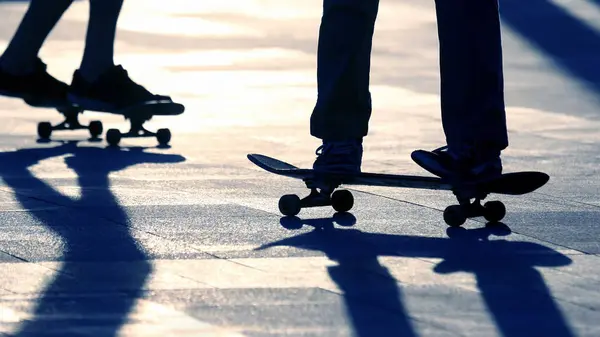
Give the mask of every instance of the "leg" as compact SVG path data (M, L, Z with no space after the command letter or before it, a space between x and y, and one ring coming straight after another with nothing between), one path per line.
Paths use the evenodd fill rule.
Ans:
M15 97L19 97L34 105L47 103L52 106L59 102L65 102L67 88L66 84L57 80L46 72L46 66L38 57L39 50L58 21L71 4L73 0L31 0L29 7L22 21L7 48L0 58L0 94Z
M47 37L61 17L71 4L73 0L31 0L29 7L14 36L0 59L0 65L7 71L13 74L25 74L34 70L39 51Z
M126 70L121 66L114 66L114 44L118 20L124 0L90 0L90 17L86 39L86 44L80 68L74 73L68 98L73 102L88 110L105 111L117 111L149 101L171 101L170 97L154 95L142 86L131 80Z
M320 139L336 141L361 138L367 135L369 118L371 113L371 96L369 90L370 61L372 40L378 7L378 0L324 0L323 16L319 33L317 64L318 98L316 106L311 117L311 134Z
M83 78L90 82L94 81L105 72L114 67L114 44L118 20L123 4L123 0L90 0L90 12L88 28L86 36L86 42L83 56L79 71Z
M437 0L436 5L440 46L441 92L443 126L449 148L459 153L474 149L491 150L499 152L508 146L504 99L501 33L497 0Z
M371 109L371 96L369 90L370 59L372 42L379 1L375 0L324 0L323 15L319 35L317 62L318 99L311 117L311 135L324 140L324 144L318 151L319 157L315 163L315 169L326 168L346 168L350 170L359 170L362 156L362 138L367 135Z
M441 100L442 120L448 146L446 151L416 151L411 155L417 163L429 171L440 176L458 176L459 178L490 177L501 174L502 168L500 154L508 145L504 98L501 34L497 0L436 0L436 7L440 46Z

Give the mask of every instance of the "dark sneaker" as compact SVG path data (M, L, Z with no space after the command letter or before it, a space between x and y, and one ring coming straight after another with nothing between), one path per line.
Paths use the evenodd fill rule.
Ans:
M316 150L317 158L313 165L313 170L324 172L347 173L357 173L361 171L362 156L363 152L362 140L352 140L348 141L340 141L334 142L326 141Z
M15 75L3 70L0 67L0 95L24 99L27 104L38 107L59 107L68 104L67 97L68 85L56 79L47 72L47 66L38 58L35 64L32 72L21 75Z
M131 107L151 102L172 102L170 97L153 94L143 87L130 79L126 70L121 66L114 66L102 74L98 79L91 83L84 79L78 71L75 71L69 91L68 97L71 102L85 109L106 112L116 112Z
M466 182L472 182L486 180L496 178L502 174L502 164L499 151L493 151L480 154L458 155L449 150L447 146L432 151L418 150L412 152L411 157L415 162L426 170L435 175L444 178Z

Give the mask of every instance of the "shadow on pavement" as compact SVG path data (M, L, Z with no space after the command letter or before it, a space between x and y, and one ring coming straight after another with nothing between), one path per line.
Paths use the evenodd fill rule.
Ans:
M145 252L136 242L127 226L129 217L111 192L109 174L137 164L150 163L173 163L185 161L180 155L147 153L140 148L125 150L91 147L78 147L75 142L53 147L21 149L13 152L0 153L1 162L0 173L6 184L15 191L17 200L24 209L62 242L62 256L54 259L62 263L40 296L30 318L22 322L15 336L69 335L84 331L95 331L95 336L116 336L121 326L125 323L151 272L152 267ZM64 195L42 180L35 177L29 168L42 160L66 155L65 162L77 175L81 193L80 198L72 198ZM93 206L110 209L109 215L94 213ZM40 202L60 207L50 210L39 209ZM34 248L43 251L50 248Z
M341 229L334 227L334 222L347 226L353 223L347 219L321 219L301 220L297 218L282 218L281 225L289 229L300 229L304 224L314 227L313 231L264 245L259 250L277 246L288 246L322 252L330 259L338 263L327 271L343 293L346 306L357 336L367 337L384 335L397 336L418 336L403 302L400 285L387 268L379 263L378 257L389 256L443 259L433 269L436 273L445 274L460 272L472 273L489 312L502 335L514 337L546 336L565 337L573 335L542 276L534 267L553 267L569 265L571 261L568 257L550 248L531 242L520 242L497 239L489 240L491 236L502 236L510 234L510 229L502 224L469 230L461 228L448 228L448 238L438 238L368 233L353 228Z
M500 10L502 21L536 48L550 58L558 65L600 96L600 62L598 56L600 52L600 36L596 29L590 26L552 1L548 0L502 0L500 6ZM594 0L599 4L600 0Z

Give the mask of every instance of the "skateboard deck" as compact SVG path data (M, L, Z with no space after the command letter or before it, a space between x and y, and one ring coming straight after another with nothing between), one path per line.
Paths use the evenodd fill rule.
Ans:
M328 181L342 185L352 185L375 186L410 188L438 190L451 190L455 188L451 183L441 178L433 177L374 173L364 172L353 174L347 174L319 173L311 169L302 169L274 158L258 154L249 154L248 159L256 165L269 172L280 175L303 180L310 179ZM540 172L526 172L505 173L496 179L465 185L487 193L514 195L520 195L529 193L544 185L549 179L547 174Z
M352 204L349 192L335 191L329 198L313 186L329 186L329 190L324 194L330 194L333 190L341 185L356 185L394 187L453 191L459 200L459 208L448 207L444 213L458 213L447 216L457 215L458 219L445 219L449 222L462 224L468 217L483 216L499 222L504 216L505 211L503 203L496 201L488 202L487 212L485 206L480 206L480 201L490 194L521 195L533 192L547 183L549 179L548 175L542 172L529 171L506 173L495 179L464 184L456 186L443 178L420 176L364 172L358 173L328 173L318 172L311 169L303 169L274 158L259 154L250 154L246 157L254 164L268 172L305 181L308 187L312 189L311 195L299 202L293 196L284 196L280 201L280 210L285 215L296 215L301 208L307 207L331 205L338 211L351 208ZM336 198L344 201L336 205L335 196L336 192L341 192L342 197ZM459 196L466 194L471 197L465 198ZM473 203L469 202L471 198L477 199ZM311 201L319 199L314 206Z
M170 116L179 115L184 112L185 108L182 104L169 101L149 101L138 105L119 110L93 110L87 109L83 106L73 105L73 106L85 111L89 111L121 115L128 119L134 118L158 116Z

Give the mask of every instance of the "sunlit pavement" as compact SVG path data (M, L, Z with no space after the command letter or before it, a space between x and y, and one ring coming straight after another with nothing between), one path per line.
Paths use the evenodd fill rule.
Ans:
M53 139L80 142L37 143L36 126L39 121L61 122L60 114L48 109L33 109L16 100L1 98L0 225L0 335L19 336L600 336L600 197L600 66L600 6L593 0L502 0L507 94L511 144L504 157L505 171L542 170L552 177L547 186L525 197L499 197L509 208L504 227L488 229L482 219L468 220L464 230L447 230L441 211L455 201L449 192L367 187L352 188L356 201L351 216L334 218L331 208L303 210L296 221L281 219L276 203L282 194L307 192L299 181L271 175L250 164L246 153L265 153L303 167L311 164L319 141L309 136L308 121L316 97L315 58L321 2L292 0L175 1L127 0L120 23L116 61L124 66L135 80L186 105L183 116L154 118L147 126L151 129L170 127L173 137L170 149L157 148L155 138L123 139L121 149L108 149L105 142L89 143L87 131L55 132ZM365 141L364 171L425 175L409 158L415 148L432 148L444 143L439 115L437 41L433 2L386 0L382 2L375 36L372 79L374 106L370 135ZM87 2L76 2L56 28L41 53L51 73L67 82L80 63L88 11ZM0 2L0 45L7 44L27 5L21 1ZM120 116L86 113L82 121L103 120L104 129L129 127Z

